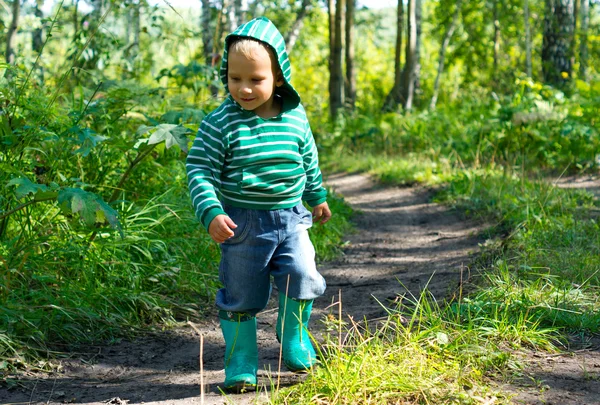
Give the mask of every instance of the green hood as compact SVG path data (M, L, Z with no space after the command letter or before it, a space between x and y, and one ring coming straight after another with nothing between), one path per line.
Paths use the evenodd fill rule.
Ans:
M274 52L278 61L279 66L283 74L285 84L277 88L275 93L283 97L285 104L289 109L297 107L300 102L300 98L298 94L291 84L291 64L285 46L285 41L282 35L271 21L263 16L252 20L240 26L232 33L227 36L225 40L225 47L219 73L222 81L228 93L227 80L227 71L228 49L231 41L237 37L246 37L258 40L269 45Z

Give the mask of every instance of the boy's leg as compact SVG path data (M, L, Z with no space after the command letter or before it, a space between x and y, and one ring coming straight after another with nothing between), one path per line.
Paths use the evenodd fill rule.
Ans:
M326 286L324 278L317 272L315 260L315 252L307 230L312 224L312 214L302 206L297 206L291 212L287 222L285 240L279 245L273 256L271 266L275 282L279 290L279 311L276 331L282 345L282 353L285 364L291 371L302 371L311 368L316 362L316 355L308 333L308 324L314 299L323 294Z
M226 211L238 226L234 231L235 236L221 245L221 261L218 275L224 287L217 292L216 303L218 308L221 327L226 344L225 359L225 372L226 376L224 384L226 390L240 392L256 386L256 374L258 367L258 354L256 336L256 314L266 307L271 291L269 261L273 248L269 251L267 243L257 244L254 222L254 211L226 207Z
M258 355L256 335L256 317L242 313L235 313L220 311L219 315L222 332L226 343L225 354L225 375L224 388L228 391L243 392L256 387L257 381L256 377L258 366Z

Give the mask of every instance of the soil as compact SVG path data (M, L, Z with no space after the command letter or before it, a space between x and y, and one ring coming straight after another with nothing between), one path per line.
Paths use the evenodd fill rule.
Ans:
M483 235L485 225L448 208L431 202L432 190L418 187L407 188L377 185L364 175L358 174L331 175L327 180L328 185L341 194L358 213L355 219L358 232L348 236L348 241L341 259L318 266L328 283L326 294L315 301L311 329L318 337L325 327L321 320L329 313L336 313L338 306L330 307L341 298L343 314L356 320L381 318L385 315L384 307L403 295L418 294L426 286L436 298L442 300L470 277L469 264L485 239ZM202 381L200 370L200 340L193 327L185 326L108 346L94 346L57 361L59 371L49 374L28 372L15 376L16 386L10 388L0 387L0 404L52 404L71 403L95 405L104 404L251 404L267 397L274 387L296 384L307 376L292 373L279 366L279 350L274 331L276 319L276 294L273 294L269 307L258 316L260 365L259 384L263 387L255 393L222 396L220 385L223 380L223 340L217 321L212 319L194 325L203 335L202 366ZM514 402L520 404L558 404L563 405L600 404L600 340L589 340L570 352L562 354L523 354L524 369L521 377L499 388L515 394ZM205 389L201 397L201 381Z

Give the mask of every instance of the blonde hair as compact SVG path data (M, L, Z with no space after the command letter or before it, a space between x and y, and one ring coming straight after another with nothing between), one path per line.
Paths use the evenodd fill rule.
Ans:
M269 46L261 41L255 39L244 37L237 37L229 45L228 52L238 52L248 59L255 60L254 51L261 48L266 49L266 50L270 56L273 72L277 79L283 79L283 74L274 50Z
M258 49L262 48L266 49L270 56L274 56L273 51L265 44L259 41L248 38L240 37L241 38L234 39L229 46L228 52L238 52L245 56L246 58L250 59L254 59L254 51Z

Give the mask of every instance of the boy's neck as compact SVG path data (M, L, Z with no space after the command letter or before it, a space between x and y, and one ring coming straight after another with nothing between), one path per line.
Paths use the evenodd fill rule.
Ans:
M262 105L267 108L260 108L260 111L256 112L255 110L255 114L264 119L267 119L276 117L281 114L283 104L282 99L274 96L270 101L269 105Z

